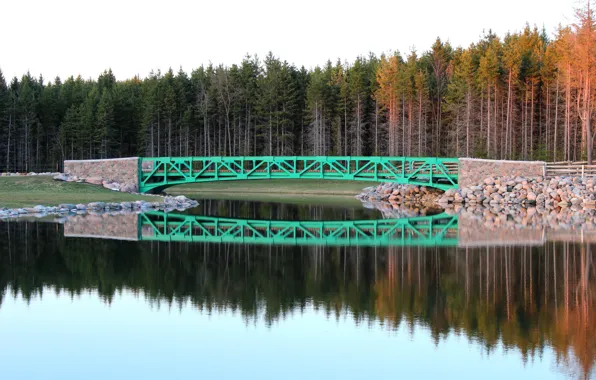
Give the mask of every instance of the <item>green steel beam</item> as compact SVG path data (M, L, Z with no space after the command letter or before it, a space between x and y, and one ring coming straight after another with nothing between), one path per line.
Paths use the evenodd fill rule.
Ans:
M158 212L148 212L139 216L139 240L150 241L230 243L249 244L348 246L456 246L458 241L457 231L458 220L456 215L443 214L413 218L351 221L294 221L272 220L255 220L211 217Z
M392 182L427 186L445 190L458 187L458 158L403 157L385 157L375 156L367 157L333 156L264 156L262 157L175 157L141 158L140 169L139 188L141 192L158 192L168 187L181 184L217 181L267 179L297 179L352 180L378 182Z

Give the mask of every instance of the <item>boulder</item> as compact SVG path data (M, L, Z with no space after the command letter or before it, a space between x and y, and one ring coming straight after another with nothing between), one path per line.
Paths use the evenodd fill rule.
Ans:
M96 210L101 210L105 209L105 203L103 202L92 202L87 205L88 210L89 209Z
M91 177L89 177L85 179L85 182L96 185L103 185L103 178L95 176Z
M122 207L120 203L109 203L107 204L106 205L106 209L113 210L120 210Z
M119 191L120 189L120 187L118 183L113 183L105 182L104 180L103 186L104 188L115 191Z
M65 174L61 173L53 177L54 180L63 181L68 181L70 178L71 177Z
M129 210L133 208L133 204L130 202L121 202L120 204L122 208L122 209Z
M126 184L122 184L119 190L122 192L134 193L138 192L138 188L135 184L131 184L127 183Z

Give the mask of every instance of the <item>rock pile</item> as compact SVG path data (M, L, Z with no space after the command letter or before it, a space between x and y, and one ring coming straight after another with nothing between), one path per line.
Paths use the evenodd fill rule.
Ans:
M429 208L429 207L436 208L436 201L443 192L439 190L423 186L398 184L394 183L386 183L373 187L365 188L357 197L360 201L378 204L382 202L387 202L395 209L399 209L405 205L420 209Z
M489 177L479 184L446 191L437 201L439 205L446 206L453 204L480 205L488 206L497 205L513 205L530 206L535 205L549 208L579 206L587 208L592 208L596 206L596 178L568 177L555 177L548 179L541 177L530 178L520 177Z
M434 215L443 212L442 208L436 205L423 206L412 204L399 204L382 201L373 201L363 200L363 207L380 211L384 219L392 219L409 218L430 215Z
M163 198L161 202L151 202L143 201L112 203L98 202L93 202L86 204L61 204L57 206L44 206L40 205L30 208L24 208L12 209L0 208L0 219L20 217L27 216L42 217L50 215L72 215L93 213L98 214L115 212L124 213L138 213L153 210L158 210L168 212L176 210L180 211L197 206L198 202L181 195L179 196L167 196Z
M99 177L86 177L86 178L75 176L70 175L62 173L59 173L54 176L55 181L56 180L68 182L73 182L86 183L103 186L104 188L115 191L134 193L138 191L138 188L136 184L126 183L120 183Z

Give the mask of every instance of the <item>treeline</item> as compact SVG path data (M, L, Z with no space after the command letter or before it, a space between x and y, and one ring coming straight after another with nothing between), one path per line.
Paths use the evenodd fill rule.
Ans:
M94 80L70 77L63 82L59 77L47 83L43 77L35 78L28 73L7 83L0 70L0 170L34 171L58 169L63 160L128 156L249 155L367 155L468 156L506 159L581 160L591 158L594 135L593 131L596 64L596 27L590 6L578 10L575 24L559 27L553 39L543 30L526 26L522 31L508 34L501 38L490 31L468 48L456 48L438 38L428 52L358 57L354 62L330 62L310 70L297 67L269 54L264 60L249 55L239 64L202 66L188 74L183 71L152 72L148 77L117 81L110 69Z

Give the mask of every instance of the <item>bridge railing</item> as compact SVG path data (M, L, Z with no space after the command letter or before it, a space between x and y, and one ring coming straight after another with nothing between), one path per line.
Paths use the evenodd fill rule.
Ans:
M329 179L375 181L380 182L384 181L427 185L443 189L456 187L458 175L458 160L453 158L403 157L381 157L377 156L365 157L337 156L273 156L251 157L174 157L140 158L140 191L149 191L153 189L162 189L169 186L186 183L227 180L258 179Z

